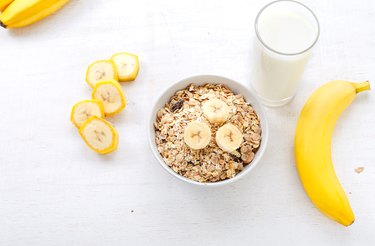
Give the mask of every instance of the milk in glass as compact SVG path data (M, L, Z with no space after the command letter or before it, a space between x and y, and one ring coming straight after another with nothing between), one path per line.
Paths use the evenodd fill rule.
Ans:
M255 43L255 51L256 59L253 72L252 85L255 91L264 103L269 106L278 106L283 105L290 101L295 94L301 77L311 52L311 48L316 41L319 29L318 30L317 21L313 22L302 12L287 6L275 6L283 2L281 1L264 8L258 16L256 24L257 32L257 37ZM295 2L290 3L295 5ZM302 9L305 6L301 5ZM289 1L285 1L289 4Z

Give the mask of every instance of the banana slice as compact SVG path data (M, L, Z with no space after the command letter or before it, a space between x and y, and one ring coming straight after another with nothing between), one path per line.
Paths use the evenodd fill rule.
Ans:
M84 100L75 104L72 109L71 114L71 118L70 118L73 124L78 128L80 128L85 121L90 117L92 116L96 116L100 118L105 116L104 115L104 106L101 100Z
M196 150L205 148L209 143L211 138L211 132L210 127L206 124L198 121L194 121L189 123L185 129L184 134L184 140L187 145L191 148Z
M213 99L206 101L203 105L203 110L204 114L209 121L214 124L221 124L225 122L228 118L229 114L229 108L227 104L223 101L219 99Z
M138 56L130 53L122 52L123 53L118 53L113 55L111 58L114 62L116 65L119 77L119 80L124 82L129 81L134 81L137 76L139 69L139 63Z
M107 115L107 116L116 114L123 110L126 106L126 99L125 97L122 89L118 82L113 80L108 80L110 81L103 81L97 82L94 88L92 93L92 97L93 99L97 99L103 102L105 115Z
M240 131L235 125L228 123L219 128L217 132L216 133L216 142L221 149L225 151L230 153L234 151L239 148L242 143L243 139L242 133Z
M95 116L91 116L88 120L86 120L80 128L79 132L81 136L89 148L90 148L94 151L100 154L107 154L117 149L118 145L118 135L116 129L107 121L101 118Z
M118 80L118 74L117 69L115 63L111 60L99 60L89 65L89 66L86 73L86 81L90 86L90 87L94 88L97 82L105 80Z

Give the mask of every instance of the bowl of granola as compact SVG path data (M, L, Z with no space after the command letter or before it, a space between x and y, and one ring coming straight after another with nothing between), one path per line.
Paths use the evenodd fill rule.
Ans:
M171 174L179 179L192 184L203 186L218 186L231 183L241 178L253 170L260 161L266 147L268 138L268 127L264 109L255 95L247 88L238 82L224 77L213 75L200 75L184 79L174 84L164 91L157 100L152 110L149 125L149 141L153 154L164 169Z

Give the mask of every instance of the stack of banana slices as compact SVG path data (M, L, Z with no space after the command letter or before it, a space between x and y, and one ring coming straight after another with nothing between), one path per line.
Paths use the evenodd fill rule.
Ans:
M241 132L238 127L230 123L223 124L228 120L230 110L227 104L223 101L217 98L213 98L205 102L202 107L204 115L209 122L214 125L221 126L216 132L216 138L215 136L216 143L222 150L230 153L234 151L240 147L243 141L243 136ZM196 120L189 123L185 129L184 134L184 140L187 145L191 148L195 150L203 149L210 143L212 134L210 126L206 123L201 121Z
M118 146L118 134L115 128L107 121L104 118L108 116L112 116L122 111L126 106L126 98L119 82L134 81L139 71L139 64L138 57L133 54L123 52L114 55L108 60L100 60L93 63L88 67L86 74L86 81L91 88L93 88L92 95L92 99L80 101L73 106L71 113L71 121L79 130L80 135L86 144L94 151L100 154L107 154L116 150Z

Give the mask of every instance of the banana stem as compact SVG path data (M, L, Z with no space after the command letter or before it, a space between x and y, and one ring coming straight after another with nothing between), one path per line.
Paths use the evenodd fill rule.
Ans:
M6 25L4 23L0 21L0 26L4 28L6 28Z
M370 85L369 81L365 81L367 82L355 83L353 83L354 88L355 86L356 92L357 93L359 93L363 91L370 90Z

